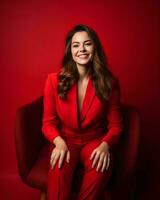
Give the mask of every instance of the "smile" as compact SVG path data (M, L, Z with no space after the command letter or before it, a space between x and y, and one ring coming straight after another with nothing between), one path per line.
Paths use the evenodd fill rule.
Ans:
M88 54L82 54L84 55L80 55L79 58L87 58L88 56Z

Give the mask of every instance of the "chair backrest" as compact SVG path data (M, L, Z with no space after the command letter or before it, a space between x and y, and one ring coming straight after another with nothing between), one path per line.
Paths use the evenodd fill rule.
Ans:
M22 106L18 109L16 113L15 126L15 141L17 160L18 164L18 168L21 178L25 181L27 176L35 161L42 147L47 141L42 134L41 129L42 120L43 108L43 96L40 96L40 97L33 101Z

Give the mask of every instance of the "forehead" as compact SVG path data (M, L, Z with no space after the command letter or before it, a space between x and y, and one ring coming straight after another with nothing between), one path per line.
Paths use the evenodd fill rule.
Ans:
M87 32L83 31L79 32L78 32L73 35L72 39L72 43L75 42L81 42L85 40L91 40L91 39L88 34Z

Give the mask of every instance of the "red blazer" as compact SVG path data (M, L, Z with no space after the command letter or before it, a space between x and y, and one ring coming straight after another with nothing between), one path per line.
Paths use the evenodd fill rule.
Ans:
M98 97L96 96L92 78L92 75L90 75L86 91L81 110L79 117L77 109L78 108L77 101L78 97L77 88L77 83L74 84L67 94L67 101L62 100L58 95L57 91L58 77L58 72L48 74L45 84L44 93L44 99L43 101L44 105L44 109L42 123L42 132L49 141L53 143L54 138L60 135L62 138L67 139L76 143L85 143L95 138L101 137L102 141L106 141L109 145L111 147L117 143L119 137L122 130L122 117L120 113L120 94L118 85L114 84L109 100L102 103Z

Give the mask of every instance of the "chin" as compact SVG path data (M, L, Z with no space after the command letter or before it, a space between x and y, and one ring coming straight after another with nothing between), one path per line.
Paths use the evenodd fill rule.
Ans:
M91 62L80 62L82 63L77 62L78 65L84 65L85 66L89 64Z
M82 62L76 61L77 64L82 65L86 65L90 63L92 61L90 60L86 61L80 61Z

